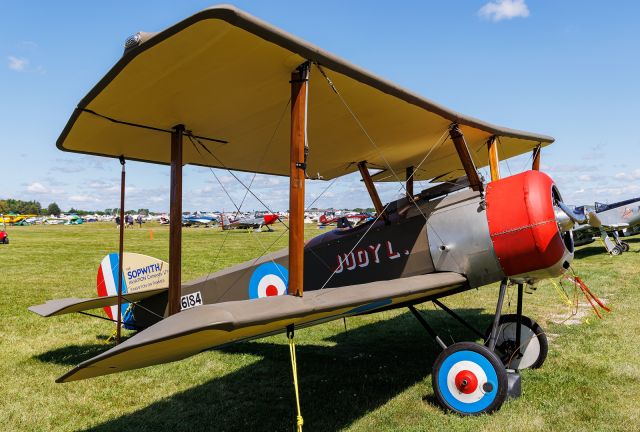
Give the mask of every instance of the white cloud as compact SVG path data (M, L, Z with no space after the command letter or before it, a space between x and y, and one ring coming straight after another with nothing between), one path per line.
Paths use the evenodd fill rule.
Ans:
M621 180L627 180L631 181L640 179L640 169L637 169L632 172L628 173L626 172L622 172L615 174L614 178Z
M28 192L37 193L48 193L50 190L42 184L38 182L33 182L27 186L27 190Z
M14 56L10 56L6 59L8 59L8 65L9 69L20 72L25 70L29 63L28 59L24 58L19 58Z
M68 201L79 203L100 202L100 199L97 198L92 196L86 195L72 195L68 197Z
M530 12L524 0L496 0L486 4L478 11L478 15L483 18L496 22L506 19L509 20L516 17L520 17L524 18L529 16Z
M577 178L581 181L590 181L592 180L592 176L587 174L583 175L581 175Z
M38 45L35 41L23 40L25 41L21 41L18 45L19 48L33 51L38 49Z

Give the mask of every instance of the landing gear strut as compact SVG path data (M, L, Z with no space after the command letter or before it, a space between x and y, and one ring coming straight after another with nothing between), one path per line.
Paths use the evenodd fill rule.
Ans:
M486 330L485 337L488 345L499 357L507 369L521 370L529 368L535 369L541 367L545 360L548 352L548 341L543 329L532 319L522 314L523 292L523 285L518 283L517 313L499 316L495 339L492 338L495 325Z
M539 325L529 318L522 315L523 285L518 283L518 301L516 314L501 315L507 288L506 278L501 284L493 323L484 335L437 299L432 302L486 341L485 345L472 342L460 342L447 346L414 306L408 306L411 312L443 350L436 359L433 367L432 382L435 395L439 403L446 409L462 415L473 415L492 412L500 408L507 398L514 398L520 395L520 377L516 370L540 367L545 360L548 348L547 339Z
M621 240L620 238L620 234L618 231L614 231L613 234L614 240L616 244L617 247L623 252L628 252L630 249L630 244L626 242Z
M612 234L614 240L612 241L604 229L600 226L600 235L607 250L612 256L617 256L625 252L629 251L630 247L628 243L621 240L618 232L614 231Z

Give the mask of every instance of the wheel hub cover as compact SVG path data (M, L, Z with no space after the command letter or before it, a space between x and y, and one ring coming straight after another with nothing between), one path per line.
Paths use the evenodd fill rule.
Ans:
M459 391L465 394L471 394L477 389L478 385L478 380L475 374L468 370L463 370L455 376L455 385Z

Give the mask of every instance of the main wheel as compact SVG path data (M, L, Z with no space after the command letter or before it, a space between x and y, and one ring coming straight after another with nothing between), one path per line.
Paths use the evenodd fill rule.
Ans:
M625 242L621 242L619 246L620 246L623 252L628 252L630 250L630 246L629 243Z
M506 398L508 383L506 370L498 357L485 346L472 342L458 342L448 347L437 357L433 367L432 376L432 383L435 395L439 403L446 409L465 416L493 412L500 408Z
M610 252L611 255L616 256L621 255L623 251L622 247L621 247L617 245L615 247L614 246Z
M507 314L501 316L499 323L495 351L498 356L506 368L520 370L529 368L534 369L541 367L545 360L548 352L548 341L545 332L535 321L528 317L522 315L521 324L521 331L520 354L516 355L516 341L517 315L513 314ZM486 331L486 341L490 336L491 326Z

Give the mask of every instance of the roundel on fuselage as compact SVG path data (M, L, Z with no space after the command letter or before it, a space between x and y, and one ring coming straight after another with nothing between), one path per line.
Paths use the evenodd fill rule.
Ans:
M288 280L288 270L282 265L273 262L269 262L259 265L254 271L249 282L249 298L252 299L282 295L287 294Z

